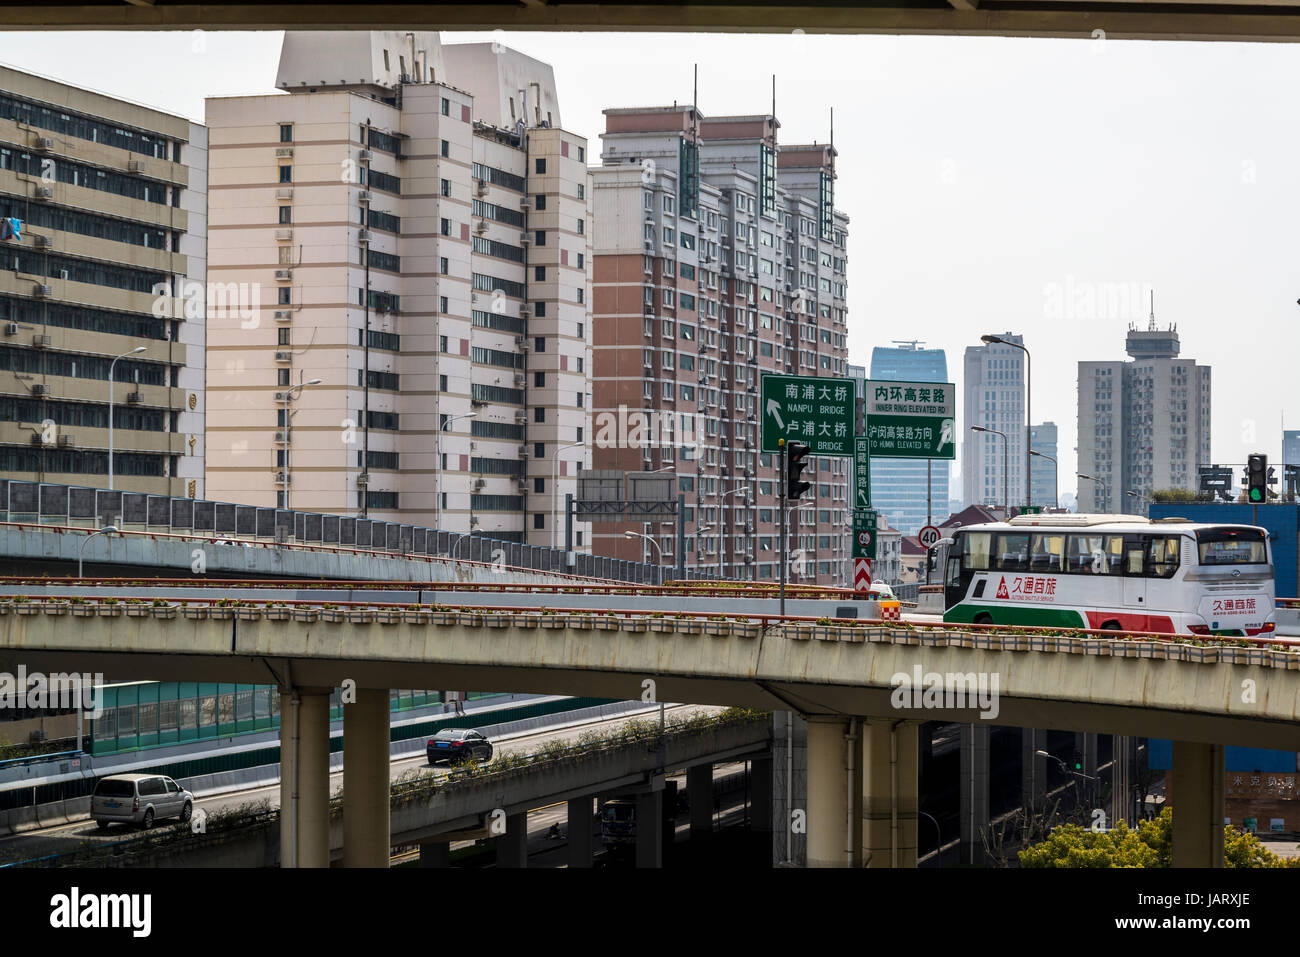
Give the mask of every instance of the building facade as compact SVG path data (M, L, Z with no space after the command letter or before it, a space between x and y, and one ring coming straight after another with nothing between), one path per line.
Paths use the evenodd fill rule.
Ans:
M1078 470L1094 479L1080 479L1077 495L1079 512L1132 512L1134 503L1149 500L1152 490L1172 488L1197 490L1200 465L1210 465L1211 368L1179 357L1180 343L1176 328L1157 329L1153 319L1146 331L1130 327L1125 344L1130 361L1079 362L1078 378Z
M946 460L934 460L874 458L871 463L872 506L889 518L890 525L908 535L914 535L929 522L946 514L949 494L950 463ZM870 379L948 383L946 356L942 349L924 349L919 341L898 342L892 347L873 348L870 372ZM930 499L926 496L927 473L929 477Z
M575 487L590 438L590 202L585 139L563 130L551 66L493 44L442 45L436 33L286 33L276 85L286 94L208 99L206 116L213 131L212 278L230 287L252 289L256 318L214 322L210 368L212 454L207 462L210 494L230 500L414 523L540 545L563 542L563 519L552 512ZM579 525L573 544L588 549L587 529Z
M1015 347L999 343L967 347L964 358L964 386L962 468L964 505L1015 505L1021 503L1025 495L1026 419L1025 353ZM1023 337L1007 332L1000 338L1023 345ZM1002 432L1006 438L989 432L972 432L971 425Z
M705 117L690 105L606 110L601 166L592 170L595 224L594 328L596 435L594 456L597 468L675 472L686 509L686 566L719 567L725 576L774 581L779 575L779 485L776 457L759 451L759 382L761 372L846 377L846 217L834 208L835 150L827 145L780 145L776 118L769 115ZM790 525L790 580L845 585L849 583L848 458L813 458L804 476L813 486ZM676 562L674 524L609 523L592 526L598 554ZM649 423L652 440L631 433L629 418ZM659 547L655 553L644 539L624 537L627 530L646 535Z
M1295 465L1300 466L1300 430L1283 430L1282 461L1284 465Z
M1048 456L1056 462L1037 456L1031 456L1030 465L1031 499L1030 504L1035 506L1054 507L1058 505L1059 460L1058 451L1058 429L1054 422L1043 422L1030 428L1030 449Z
M0 67L0 218L21 222L20 232L0 241L0 459L0 472L9 478L188 497L204 497L206 292L207 130L190 120L30 74Z

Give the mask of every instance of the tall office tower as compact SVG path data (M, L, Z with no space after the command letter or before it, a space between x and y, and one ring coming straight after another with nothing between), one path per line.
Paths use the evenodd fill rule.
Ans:
M116 490L204 497L205 385L207 129L187 119L0 66L0 217L22 221L18 235L0 241L0 473L6 478L108 488L110 449Z
M1055 507L1058 503L1059 468L1053 462L1038 456L1032 456L1030 461L1031 505L1047 507ZM1030 437L1032 450L1059 461L1058 450L1058 430L1055 422L1044 422L1032 427Z
M906 535L914 535L930 520L938 521L946 517L949 492L950 464L945 460L898 459L874 458L871 463L872 506L888 517L891 526L899 529ZM942 349L923 349L921 341L896 341L894 347L877 347L873 349L870 379L947 383L946 355ZM926 496L927 466L930 474L930 499Z
M759 452L759 382L761 372L846 377L846 217L834 208L835 150L827 145L778 145L778 121L771 115L706 117L687 104L670 107L607 109L601 167L592 170L595 204L595 402L598 410L596 467L632 471L674 470L686 502L686 566L719 570L728 577L771 581L779 577L779 457ZM811 459L804 476L813 486L789 527L791 580L832 584L848 583L848 458ZM595 525L595 550L602 555L676 562L673 524ZM657 441L647 442L622 426L602 435L599 420L618 422L620 416L650 420ZM660 549L647 554L648 542L623 537L625 530L647 534Z
M1096 480L1079 479L1078 508L1080 512L1129 512L1154 490L1170 488L1197 489L1199 466L1210 464L1211 368L1179 357L1180 343L1176 328L1157 330L1153 317L1146 331L1130 326L1125 348L1132 361L1080 362L1078 376L1078 470Z
M1025 353L1018 348L999 343L967 347L964 358L964 384L962 468L963 496L966 505L1021 505L1025 497L1026 416L1025 405ZM972 424L1003 433L1006 438L996 434L971 432ZM1000 336L1009 342L1024 344L1023 337L1007 332Z
M563 522L551 513L575 487L590 439L589 202L584 139L562 129L552 68L512 50L491 44L442 45L437 34L290 32L285 35L277 84L286 94L208 99L214 163L212 279L257 289L257 321L213 323L210 364L212 453L208 463L209 495L255 504L359 515L543 545L562 540ZM587 549L586 526L577 526L575 546Z
M1283 464L1300 465L1300 430L1283 430L1283 441L1282 460Z

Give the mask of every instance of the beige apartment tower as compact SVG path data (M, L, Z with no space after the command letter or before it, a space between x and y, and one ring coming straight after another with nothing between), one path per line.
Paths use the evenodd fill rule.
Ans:
M589 200L584 139L562 130L551 67L495 44L442 45L436 33L286 33L275 94L209 99L206 114L212 133L212 279L229 289L254 288L259 315L214 321L210 341L209 496L228 500L426 525L540 545L559 535L551 508L574 490L590 436ZM575 546L588 548L587 528L579 525Z
M204 466L207 160L206 128L177 116L0 66L0 217L21 222L20 233L0 242L0 476L10 479L203 498ZM113 478L109 482L111 397Z

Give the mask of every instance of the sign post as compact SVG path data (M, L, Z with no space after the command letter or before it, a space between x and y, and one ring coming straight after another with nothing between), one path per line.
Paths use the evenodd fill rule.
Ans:
M853 511L853 535L852 556L854 560L854 590L866 592L870 588L872 564L876 556L877 512L873 509L855 509Z
M866 436L856 436L854 454L854 508L869 508L871 504L870 481L870 460L869 441Z
M789 376L765 373L761 376L760 395L760 450L769 453L782 452L780 440L798 441L808 446L812 456L850 456L854 454L856 395L856 381L851 379Z
M867 380L865 384L865 406L870 455L885 458L921 458L954 460L956 447L955 390L952 383L912 382L885 380Z

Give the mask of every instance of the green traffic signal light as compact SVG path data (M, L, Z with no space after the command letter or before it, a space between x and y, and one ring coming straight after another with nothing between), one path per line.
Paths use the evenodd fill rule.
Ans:
M1257 488L1251 488L1249 491L1249 500L1253 503L1258 503L1263 501L1263 493L1261 489Z

